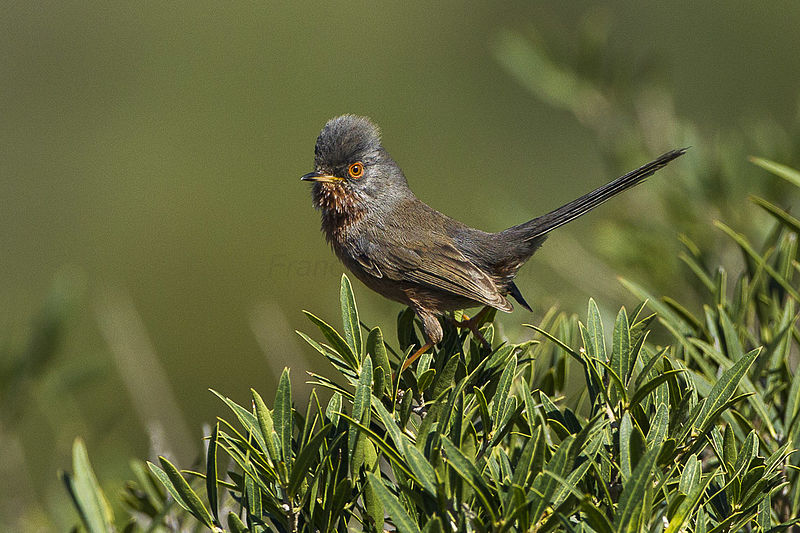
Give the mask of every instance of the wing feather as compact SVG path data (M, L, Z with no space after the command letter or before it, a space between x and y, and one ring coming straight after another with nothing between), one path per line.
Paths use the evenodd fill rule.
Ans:
M359 262L368 270L394 280L415 283L434 289L451 293L505 311L510 311L513 307L507 299L499 293L497 286L489 276L475 265L449 241L435 244L416 242L410 242L406 239L401 243L386 243L370 242L372 251L380 250L380 254L369 253L367 257L361 257Z

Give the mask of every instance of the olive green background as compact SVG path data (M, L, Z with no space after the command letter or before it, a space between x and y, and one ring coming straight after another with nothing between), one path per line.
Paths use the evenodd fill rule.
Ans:
M601 19L608 26L608 56L618 63L657 63L662 86L673 95L676 112L698 123L702 139L769 120L788 127L797 118L800 74L800 8L796 2L591 2L425 3L284 3L252 2L5 2L0 33L0 315L3 344L11 351L23 346L43 306L66 304L68 320L57 354L41 373L4 397L6 416L0 429L0 529L62 530L75 521L55 472L70 465L69 450L74 436L84 436L99 477L113 487L128 476L127 458L149 456L151 442L188 463L200 449L201 427L226 410L206 389L211 387L243 403L251 386L270 397L281 368L289 366L300 398L306 370L327 368L292 330L313 331L301 308L338 324L338 287L342 269L326 245L302 175L312 169L314 139L327 119L344 112L369 115L381 126L386 147L403 168L415 193L430 205L477 228L498 230L549 210L616 176L600 158L594 137L574 117L535 98L502 68L495 55L502 31L520 32L568 50L581 24ZM500 319L506 331L519 331L551 305L582 313L591 294L609 307L634 301L604 269L599 276L589 249L615 244L602 225L618 211L671 187L668 179L651 181L553 235L519 277L518 285L536 310L533 316L521 309ZM368 323L392 325L399 307L354 283L361 314ZM610 265L636 280L637 265Z

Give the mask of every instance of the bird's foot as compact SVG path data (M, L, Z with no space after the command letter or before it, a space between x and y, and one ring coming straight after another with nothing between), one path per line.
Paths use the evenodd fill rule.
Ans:
M479 313L470 319L470 318L465 315L463 320L453 320L457 327L469 329L472 333L482 344L485 348L491 350L491 345L479 331L479 327L484 318L492 308L486 306Z

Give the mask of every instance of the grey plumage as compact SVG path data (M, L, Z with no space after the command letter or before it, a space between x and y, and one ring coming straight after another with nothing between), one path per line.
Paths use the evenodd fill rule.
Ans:
M437 343L443 335L437 316L450 310L486 305L509 313L513 307L506 297L511 295L526 308L530 309L514 282L518 270L541 245L550 231L577 218L617 194L639 183L686 151L675 150L551 212L500 232L490 233L471 228L429 207L413 194L401 169L382 146L379 130L368 118L345 115L330 120L321 131L315 146L315 170L301 179L314 182L312 193L314 206L322 212L322 229L338 257L367 286L387 297L412 307L422 321L428 343Z

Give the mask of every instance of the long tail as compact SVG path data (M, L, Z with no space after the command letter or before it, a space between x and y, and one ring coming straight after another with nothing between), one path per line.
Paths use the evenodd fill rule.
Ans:
M519 225L509 228L501 233L507 239L530 241L538 240L550 231L571 221L591 210L612 197L640 183L673 160L684 154L688 148L684 148L667 152L656 159L624 175L599 188L546 214Z

